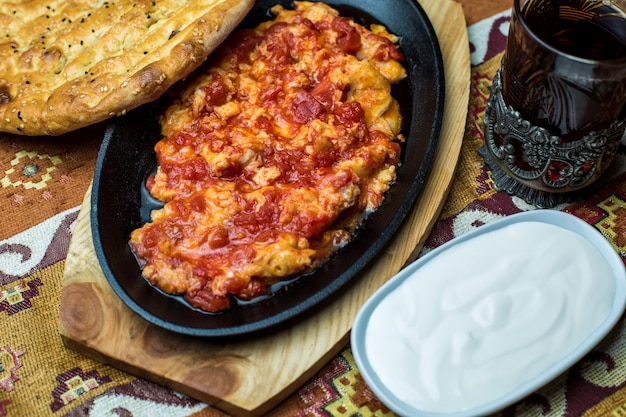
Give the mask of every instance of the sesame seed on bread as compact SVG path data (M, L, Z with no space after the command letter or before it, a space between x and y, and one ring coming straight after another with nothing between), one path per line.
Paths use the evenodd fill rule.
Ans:
M18 2L0 1L0 131L26 135L58 135L105 120L157 99L173 84L195 70L242 20L254 4L254 0L112 0L108 1L66 0L25 0Z

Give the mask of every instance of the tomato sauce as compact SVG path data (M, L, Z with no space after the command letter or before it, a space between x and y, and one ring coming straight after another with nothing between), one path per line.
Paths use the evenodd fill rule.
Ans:
M161 120L164 137L156 146L159 170L146 184L152 195L165 203L163 209L154 211L151 221L131 234L131 244L143 268L144 276L166 292L183 294L192 306L212 313L230 308L233 297L248 300L266 293L269 284L314 269L347 240L365 214L376 209L394 180L400 152L400 116L389 86L406 76L394 36L379 27L374 33L344 17L325 4L297 2L295 11L275 6L276 20L233 34L214 55L209 68L191 78L179 98L164 113Z

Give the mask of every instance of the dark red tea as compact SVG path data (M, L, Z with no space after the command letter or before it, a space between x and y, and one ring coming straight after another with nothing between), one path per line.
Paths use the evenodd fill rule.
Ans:
M513 13L503 69L503 96L506 103L521 113L524 118L535 125L547 128L551 134L559 136L568 141L576 140L591 132L597 132L610 126L614 121L626 119L626 16L624 12L599 0L530 0L522 7L521 16ZM546 48L546 43L555 49Z
M565 53L588 59L601 60L617 59L626 57L626 16L616 8L605 4L600 0L541 0L527 3L522 12L523 18L529 28L541 39L558 50Z

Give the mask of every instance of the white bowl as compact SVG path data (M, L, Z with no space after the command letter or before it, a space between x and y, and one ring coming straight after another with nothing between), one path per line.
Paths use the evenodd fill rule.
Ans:
M480 227L431 251L401 271L373 294L362 307L357 315L351 334L351 347L358 368L367 384L383 403L396 413L403 416L442 417L464 417L485 415L498 411L530 394L556 377L579 360L605 337L622 315L626 302L626 269L622 260L608 241L594 228L575 216L555 210L539 210L512 215ZM459 339L456 325L463 326L469 317L457 315L456 322L443 322L441 302L450 304L450 292L442 280L439 286L435 281L447 276L456 283L481 273L470 265L460 273L446 271L468 254L475 258L482 254L481 261L466 260L489 272L488 266L503 262L525 269L525 264L546 265L558 258L562 247L569 247L563 266L576 273L546 272L547 276L537 280L527 274L523 277L517 276L517 269L497 280L498 293L510 295L514 284L518 295L520 286L535 279L540 301L531 308L520 309L520 301L509 297L511 304L501 303L482 310L490 323L484 325L487 330L494 329L492 334L486 331L468 342L467 337ZM498 377L507 374L501 363L509 352L490 355L505 345L520 351L524 361L531 356L533 347L525 346L534 337L541 342L583 327L578 324L586 321L588 326L568 347L556 344L544 349L546 354L540 357L545 363L518 381L512 380L533 366L523 367L516 362L507 364L518 366L518 373L498 381ZM439 334L450 328L450 334L445 334L446 346L470 343L476 354L466 361L458 360L456 365L448 364L456 354L429 355L434 350L405 350L405 345L420 345L433 338L424 328L435 329ZM563 275L555 285L574 296L567 303L578 302L576 309L566 313L553 309L559 300L568 298L551 287L544 291L546 283ZM586 290L570 283L568 278L575 275L592 276L594 280ZM478 380L471 386L462 382L461 371L486 378L482 386ZM555 327L541 337L530 335L549 321L550 314ZM530 323L522 322L522 331L505 328L528 314L535 319ZM596 297L596 309L581 316L580 312L587 308L579 302ZM557 227L546 236L519 232L534 228L541 231ZM452 298L453 304L468 297L458 290ZM482 369L495 366L495 376L488 378ZM595 264L583 265L583 259L594 253ZM456 385L468 390L451 393L442 392ZM429 386L429 380L443 378L439 387ZM474 285L463 282L468 293L483 284ZM506 234L514 230L524 245ZM595 266L591 273L577 273L582 268ZM489 247L475 246L489 238ZM550 237L559 236L560 241L549 243ZM575 314L576 326L567 324ZM494 340L494 335L515 335ZM550 250L539 249L542 245L552 245ZM580 250L578 257L569 255L574 250ZM507 311L513 311L510 317L503 319ZM475 325L476 317L473 312L470 320ZM471 361L474 371L466 371ZM419 297L413 292L421 287ZM470 306L475 313L480 306ZM447 361L440 368L439 361Z

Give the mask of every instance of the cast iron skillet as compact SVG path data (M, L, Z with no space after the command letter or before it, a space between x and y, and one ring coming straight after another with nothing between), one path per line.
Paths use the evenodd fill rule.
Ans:
M156 162L153 146L159 138L158 114L159 102L145 105L112 122L108 128L98 156L92 191L91 222L95 250L105 276L115 292L130 308L149 322L174 332L195 336L218 338L241 336L251 337L263 330L267 332L281 328L314 312L345 289L377 255L393 237L418 197L427 176L441 128L444 99L444 71L438 41L427 15L415 0L328 0L329 4L338 9L343 16L353 17L359 23L381 23L400 37L400 47L406 59L405 64L410 77L394 88L393 94L399 100L403 117L403 132L407 138L396 182L389 191L381 207L364 221L353 240L316 271L275 286L268 295L250 302L240 303L221 313L207 313L190 307L182 297L165 294L144 279L128 243L130 231L149 221L150 211L161 205L149 197L144 184L147 176L155 170ZM259 0L241 26L250 27L272 17L268 8L278 3L291 8L291 0Z

